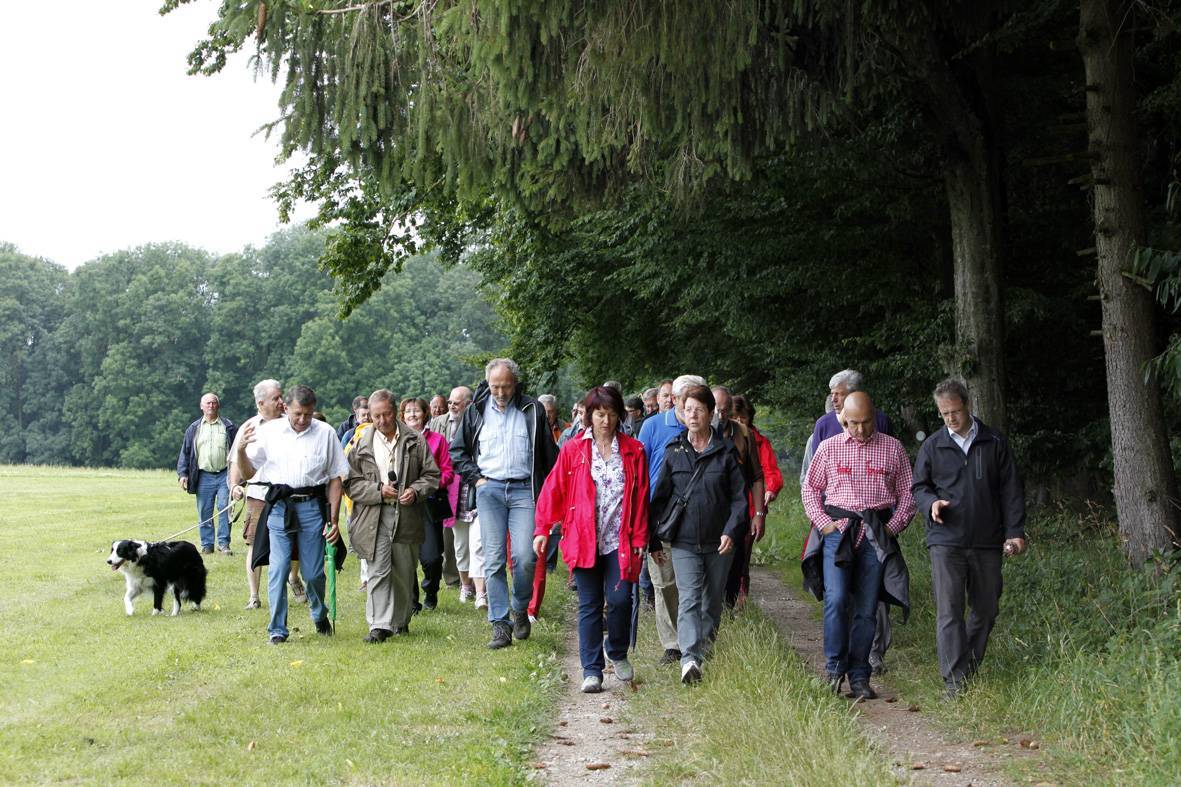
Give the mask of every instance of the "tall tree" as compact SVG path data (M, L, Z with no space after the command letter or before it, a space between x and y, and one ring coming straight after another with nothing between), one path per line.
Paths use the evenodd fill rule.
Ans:
M1127 554L1132 563L1141 564L1154 552L1181 543L1178 534L1178 493L1157 378L1144 372L1156 353L1155 310L1151 293L1128 277L1135 251L1146 244L1146 230L1140 136L1137 126L1137 91L1133 74L1135 3L1130 0L1081 0L1078 44L1085 67L1089 151L1094 182L1093 210L1112 441L1116 507Z

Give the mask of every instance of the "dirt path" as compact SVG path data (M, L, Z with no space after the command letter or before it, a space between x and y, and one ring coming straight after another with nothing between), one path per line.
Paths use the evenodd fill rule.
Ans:
M856 703L859 717L870 737L893 757L896 774L905 783L945 785L1005 785L1013 783L1001 773L1004 763L1016 757L1036 756L1034 752L1023 749L1019 740L1012 740L1006 745L997 741L966 743L950 741L924 718L921 708L902 700L894 690L875 677L872 683L880 696L877 700ZM784 637L817 673L823 673L822 626L813 616L811 605L794 596L773 573L765 569L752 567L750 596L775 623Z
M576 620L572 614L563 666L565 686L560 705L556 730L535 752L533 780L543 784L562 785L573 783L602 784L631 784L640 782L640 767L648 755L646 741L651 736L619 722L627 703L636 691L616 679L609 664L604 677L604 692L597 694L581 694L582 671L579 656Z

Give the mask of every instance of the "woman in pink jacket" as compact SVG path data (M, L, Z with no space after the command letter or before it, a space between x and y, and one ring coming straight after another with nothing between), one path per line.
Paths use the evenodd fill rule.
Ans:
M426 537L418 553L424 576L421 585L424 595L422 604L418 599L418 587L415 585L412 604L415 614L422 609L432 610L436 608L443 564L443 522L428 515L425 524ZM447 443L444 436L428 428L429 406L424 398L407 398L400 402L400 419L409 427L423 436L440 470L441 475L439 490L446 490L454 475Z
M544 555L554 523L562 522L561 553L572 570L579 595L579 642L583 673L582 692L601 692L604 668L603 605L607 606L606 656L613 662L617 679L630 682L635 674L627 658L633 599L632 586L638 579L648 538L649 482L643 444L620 431L625 412L622 397L614 388L596 387L585 398L584 432L567 441L560 451L558 460L545 482L536 506L534 550L541 559Z

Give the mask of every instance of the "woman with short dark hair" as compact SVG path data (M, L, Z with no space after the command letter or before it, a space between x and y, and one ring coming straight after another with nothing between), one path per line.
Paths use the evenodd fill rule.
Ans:
M421 605L418 599L418 586L414 586L412 606L415 612L423 608L429 610L436 609L443 564L443 521L431 515L428 505L424 522L425 538L419 549L419 560L423 568L424 577L421 585L425 597ZM403 399L399 406L399 419L417 433L423 436L441 474L439 489L446 489L454 476L447 442L441 434L430 429L428 425L430 414L428 402L423 398L412 397Z
M748 497L751 517L758 510L766 510L782 490L784 483L774 450L768 438L755 427L756 408L743 394L737 394L732 399L733 418L747 427L754 438L764 481L764 496L761 502ZM740 600L745 598L749 591L749 566L754 541L761 540L762 534L756 539L753 533L748 532L745 538L743 562L744 569L740 584Z
M745 531L748 517L746 487L734 445L711 424L716 402L709 387L697 385L686 389L682 413L687 430L665 448L664 461L651 501L651 554L657 562L672 559L679 598L677 637L681 652L682 682L687 685L701 681L703 659L717 632L723 604L724 591L737 540ZM670 555L663 554L667 542Z
M603 608L607 608L606 656L613 662L617 679L627 682L635 676L628 655L632 610L632 587L640 575L642 552L648 541L648 485L647 464L642 444L620 431L625 412L622 396L614 388L602 386L590 390L584 401L584 432L565 443L536 503L534 550L540 559L544 556L553 525L562 523L561 552L574 577L579 597L579 644L583 675L582 692L601 692L604 667Z

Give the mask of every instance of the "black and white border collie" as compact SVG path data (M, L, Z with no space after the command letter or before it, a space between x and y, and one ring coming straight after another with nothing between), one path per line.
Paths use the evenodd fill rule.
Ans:
M152 543L134 540L113 541L107 564L124 574L126 582L124 601L126 614L130 616L134 613L133 600L149 589L154 594L152 615L161 614L164 595L170 586L173 592L174 600L171 616L178 616L183 601L189 600L197 611L206 594L206 569L197 548L189 541L179 541Z

